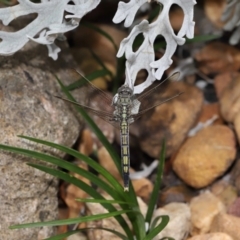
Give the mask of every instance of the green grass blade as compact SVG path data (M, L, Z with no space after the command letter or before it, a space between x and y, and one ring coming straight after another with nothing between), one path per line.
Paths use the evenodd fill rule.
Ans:
M133 205L130 203L126 202L117 200L99 199L94 199L84 198L86 199L81 198L77 198L76 201L82 202L95 203L100 203L115 204L122 204Z
M32 228L38 227L51 226L57 226L68 225L86 222L95 221L111 217L115 217L126 213L130 211L131 210L119 210L121 211L109 212L111 213L98 214L90 216L83 216L76 218L71 219L57 220L45 222L28 223L24 224L10 226L10 229Z
M116 52L118 51L118 48L112 37L107 32L96 26L92 24L85 22L80 24L82 25L89 28L94 30L103 36L107 39L112 43L114 48L115 48Z
M153 214L158 197L160 187L163 173L164 168L165 154L165 141L163 141L162 146L161 152L160 155L159 163L157 171L157 175L152 193L149 201L147 214L146 215L145 221L150 224L152 219Z
M157 4L157 6L153 9L152 10L149 15L148 20L150 24L161 12L163 7L163 5L162 4Z
M122 190L122 187L120 183L103 167L96 162L90 158L71 148L70 148L54 143L43 140L25 136L18 136L20 137L28 140L34 142L42 144L61 151L85 162L96 171L100 174L113 186L115 190L119 191L121 194ZM50 156L45 154L46 155L39 155L42 156L37 158L45 161L47 160L52 163L58 166L66 169L72 172L78 173L80 176L83 172L79 172L83 169L77 167L75 164L70 163L67 161L57 158L51 157L50 159ZM9 149L9 146L5 146L8 147ZM122 196L124 196L123 193Z
M106 66L103 61L99 58L97 54L95 54L90 48L89 50L93 57L99 64L104 70L105 68L105 72L106 70L108 74L111 78L113 78L113 74L112 73Z
M211 41L217 39L218 39L222 36L220 35L198 35L191 39L186 38L186 44L191 43L204 42Z
M105 228L97 227L95 228L84 228L72 231L70 231L66 233L60 234L56 236L45 239L43 240L61 240L72 235L82 231L93 230L104 230L110 232L114 234L123 240L128 240L128 238L126 236L119 232L111 229Z
M109 70L105 69L99 69L101 70L97 70L85 76L89 81L91 81L97 78L102 77L103 77L109 74ZM71 91L81 87L86 84L86 81L83 81L83 80L82 76L80 79L73 83L67 86L66 85L66 89L67 91Z
M150 230L146 237L142 239L145 240L151 240L159 233L165 228L169 221L169 217L170 216L164 215L162 216L161 217L161 221L154 229Z

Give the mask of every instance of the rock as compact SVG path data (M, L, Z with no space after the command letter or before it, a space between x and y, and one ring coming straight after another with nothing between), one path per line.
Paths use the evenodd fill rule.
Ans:
M4 57L0 57L0 131L1 139L0 143L4 144L47 152L53 152L55 156L63 157L63 154L58 151L53 151L46 147L23 140L16 136L20 134L54 142L71 147L79 136L80 129L80 125L76 118L64 102L57 99L53 96L61 94L60 88L54 75L55 73L65 84L69 84L77 79L71 79L68 69L77 65L67 51L66 44L60 43L62 51L59 55L59 59L55 62L47 56L47 48L30 41L27 45L13 56ZM13 240L26 239L43 239L49 237L54 234L55 230L51 227L37 228L32 228L17 230L9 230L10 225L31 222L39 222L57 219L58 215L58 201L57 196L58 186L57 179L48 174L28 166L26 163L36 161L32 159L15 154L0 151L0 171L1 175L0 192L0 219L1 225L0 238L5 240L9 239Z
M235 78L231 81L231 82L223 91L219 100L220 100L220 107L223 118L228 122L234 122L235 117L239 114L240 110L240 94L238 89L240 88L240 74Z
M235 117L233 122L235 131L236 131L237 136L239 144L240 142L240 112L238 112Z
M237 198L237 190L235 186L230 185L227 181L221 180L213 184L213 186L211 186L211 192L220 199L227 209Z
M101 220L95 221L91 221L86 223L88 228L90 228L99 227L112 229L119 232L125 235L124 231L117 221L114 217L109 217L111 218L106 218ZM100 240L104 239L109 240L107 239L115 240L119 240L123 239L110 232L100 229L90 229L87 231L88 239L91 240ZM108 213L108 212L101 204L95 203L86 203L88 210L88 215L95 215L99 214ZM147 211L147 205L140 199L142 198L137 198L137 199L141 213L145 216ZM132 226L129 220L125 214L122 215L122 216L130 227ZM103 195L105 199L111 199L110 195L104 194ZM121 208L118 204L114 204L114 207L118 210L122 209Z
M182 184L183 185L174 186L167 189L161 191L159 199L159 203L158 205L162 206L168 204L172 202L181 202L185 203L186 202L190 202L190 201L196 194L193 190Z
M220 233L216 233L204 234L195 236L187 239L188 240L234 240L233 238L228 235L224 233L218 232Z
M209 43L198 52L195 55L195 60L197 61L198 69L202 72L208 75L212 73L213 74L220 73L228 71L230 71L230 72L239 70L240 66L239 56L240 52L238 48L231 46L228 44L223 43L214 41L214 42Z
M230 174L231 181L232 181L237 190L239 196L240 194L240 159L238 159L234 165Z
M239 197L228 207L227 212L227 213L233 215L237 217L240 217L240 197Z
M232 72L224 72L217 75L214 79L214 85L216 93L218 98L220 98L223 92L229 85L239 74L238 72L234 72L230 71Z
M218 213L227 211L226 210L224 204L215 196L211 193L211 192L207 191L206 192L192 199L191 203L190 201L191 219L192 227L191 231L191 235L196 235L206 233L208 233L210 229L211 224L214 218Z
M228 214L220 213L217 215L216 215L212 223L210 231L211 233L216 232L222 232L227 234L233 238L234 240L238 240L240 236L240 227L239 229L240 223L240 218Z
M203 99L202 92L194 86L181 82L167 82L166 87L164 84L161 93L157 92L149 96L142 102L143 106L152 105L157 101L166 99L175 95L180 92L184 92L182 95L166 103L155 108L155 109L144 114L141 118L131 125L130 130L131 135L135 137L138 140L142 150L152 157L159 158L159 154L161 149L161 143L164 138L166 141L166 155L169 156L177 150L186 137L188 132L194 124L201 110Z
M234 161L236 153L235 143L235 139L234 134L232 130L226 126L220 125L213 125L201 130L194 136L187 139L178 152L173 163L173 168L177 175L181 177L187 184L195 188L201 188L207 186L211 183L218 177L222 175Z
M215 116L217 116L217 119L212 123L215 124L223 124L223 120L220 113L220 107L218 102L214 103L204 103L201 114L199 118L198 122L200 122L204 123Z
M224 0L220 0L218 1L208 1L204 3L204 11L206 15L205 17L209 19L212 23L220 29L222 29L224 25L225 22L222 19L222 15L226 7L226 3Z
M65 240L88 240L86 236L82 233L80 232L81 233L77 233L72 235L66 238L68 239Z
M171 237L175 239L176 240L181 240L185 238L188 234L190 230L190 210L188 205L183 203L171 203L161 208L157 209L154 213L153 219L156 217L163 215L168 215L170 218L170 220L166 227L154 238L154 240L158 240L164 237Z

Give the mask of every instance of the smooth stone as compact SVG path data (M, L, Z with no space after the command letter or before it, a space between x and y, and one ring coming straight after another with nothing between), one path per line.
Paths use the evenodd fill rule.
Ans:
M234 240L238 240L240 236L240 218L235 216L223 213L219 213L219 214L215 216L211 225L210 231L211 233L216 232L223 232L227 234L233 238Z
M190 229L190 210L188 204L182 203L171 203L166 205L162 208L157 209L154 213L153 219L156 217L163 215L168 215L170 218L170 220L166 227L152 240L158 240L165 237L171 237L175 239L176 240L181 240L188 236Z
M226 209L223 203L214 195L209 191L207 191L202 194L192 199L190 203L191 217L192 228L191 229L191 234L192 236L200 234L208 233L210 229L212 221L217 214L221 212L225 212L227 210Z
M220 233L215 233L203 234L192 237L187 239L188 240L234 240L233 238L228 235L224 233L218 232Z
M189 185L195 188L202 188L207 186L213 182L217 178L221 176L229 167L233 162L235 158L236 153L235 142L235 137L233 131L229 127L221 125L213 125L203 129L196 133L193 137L189 137L181 147L178 152L173 162L173 169L182 180Z

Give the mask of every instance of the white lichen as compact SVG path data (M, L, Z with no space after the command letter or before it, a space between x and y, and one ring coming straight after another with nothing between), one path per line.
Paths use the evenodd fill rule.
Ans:
M177 45L181 45L185 43L185 34L188 38L192 38L194 33L193 11L193 7L196 2L195 0L187 0L183 1L179 0L155 0L164 6L162 11L154 22L150 24L147 20L144 20L133 28L129 36L122 41L118 52L117 57L121 57L125 54L127 60L126 63L126 69L129 69L129 75L126 71L126 79L125 84L134 85L137 75L140 70L144 69L148 72L148 76L146 80L138 86L134 86L134 93L136 94L140 93L149 86L157 79L161 79L164 71L170 66L172 62L171 58L176 49ZM119 23L124 21L124 27L129 27L133 23L135 15L140 7L149 0L132 0L127 3L119 2L118 9L113 19L114 23ZM169 10L174 3L181 7L184 13L184 17L182 26L180 30L176 35L173 30L169 20ZM155 61L154 42L157 36L160 35L164 37L167 45L165 53L161 59ZM144 38L143 42L136 52L133 51L133 43L135 39L139 34L143 34ZM127 76L131 76L131 79Z
M60 51L60 49L54 42L56 38L63 39L63 35L64 33L74 29L78 26L81 19L84 15L95 8L99 4L100 0L71 0L73 1L65 0L42 0L41 3L34 3L28 0L18 0L19 4L15 6L8 7L0 9L0 19L4 25L7 25L15 19L22 16L34 13L37 13L37 17L30 23L19 31L11 32L0 31L0 55L12 55L23 47L30 39L38 43L48 46L49 56L56 60ZM64 18L64 12L70 13ZM69 4L70 1L74 4Z

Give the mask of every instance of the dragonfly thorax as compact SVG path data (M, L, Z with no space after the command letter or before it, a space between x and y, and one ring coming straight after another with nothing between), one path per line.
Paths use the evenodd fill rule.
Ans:
M130 105L132 101L133 91L133 90L126 85L124 85L118 89L118 94L117 105Z

